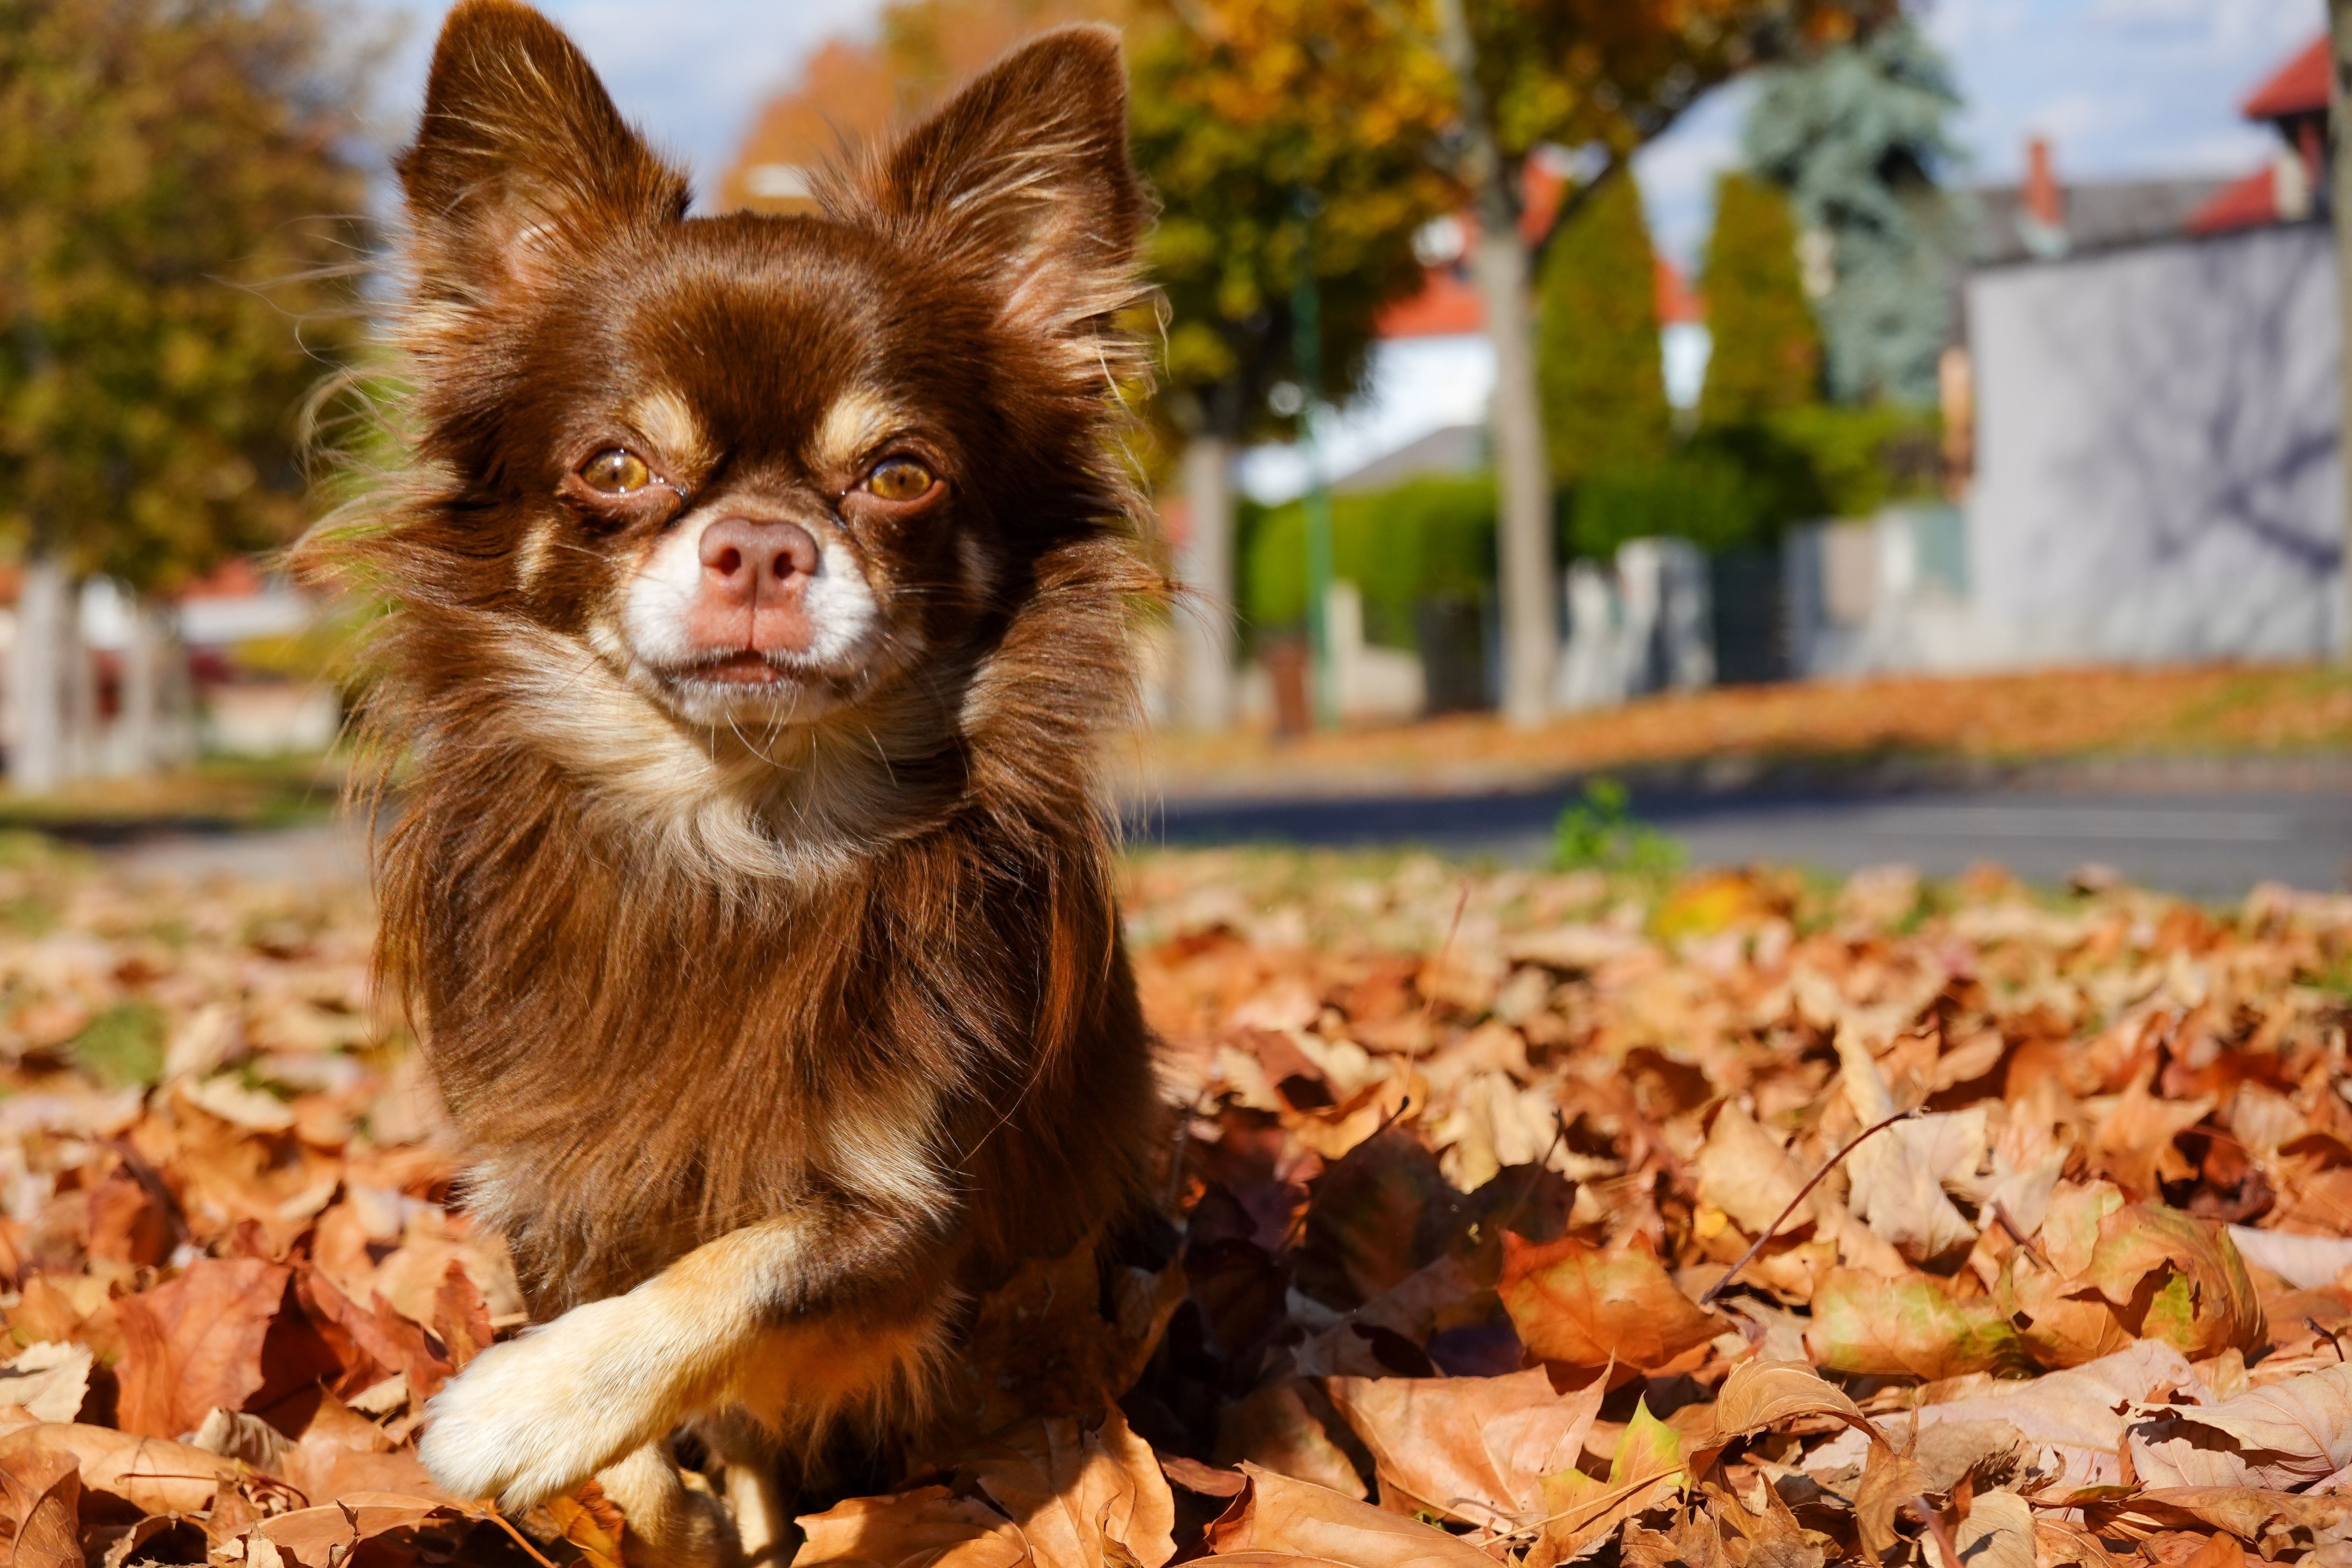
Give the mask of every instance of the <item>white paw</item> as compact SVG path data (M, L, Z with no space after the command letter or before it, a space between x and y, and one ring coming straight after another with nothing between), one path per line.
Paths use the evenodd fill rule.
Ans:
M657 1367L631 1331L626 1297L583 1305L541 1329L486 1351L429 1402L419 1457L439 1488L458 1498L496 1500L508 1510L523 1510L571 1490L623 1455L662 1434L671 1423Z

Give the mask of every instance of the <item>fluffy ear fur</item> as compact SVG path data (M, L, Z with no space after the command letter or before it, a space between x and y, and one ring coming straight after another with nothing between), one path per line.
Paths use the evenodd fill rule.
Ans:
M554 258L615 227L665 222L682 216L688 195L684 177L660 162L622 119L591 67L571 41L538 12L513 0L464 0L451 11L437 43L416 144L396 161L415 233L415 267L421 302L467 306L532 279Z
M842 221L871 225L999 291L1007 318L1058 334L1090 333L1135 297L1134 263L1146 208L1127 152L1125 79L1116 29L1093 24L1055 29L1007 55L880 157L849 172L824 193L828 211Z

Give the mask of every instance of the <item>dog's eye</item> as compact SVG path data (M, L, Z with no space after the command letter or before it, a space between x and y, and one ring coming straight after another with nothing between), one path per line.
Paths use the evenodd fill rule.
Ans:
M866 478L864 487L873 495L887 501L908 501L919 499L929 491L935 478L927 467L916 459L902 457L890 458L878 465Z
M646 464L635 454L623 447L604 449L590 458L579 470L580 478L592 489L601 493L617 496L633 494L651 482L652 475Z

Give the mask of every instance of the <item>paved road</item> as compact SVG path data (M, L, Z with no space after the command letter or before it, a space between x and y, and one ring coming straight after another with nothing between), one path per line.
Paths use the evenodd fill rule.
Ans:
M1777 860L1836 870L1903 860L1931 874L1950 875L1979 860L2000 862L2033 882L2057 883L2086 861L2108 864L2135 880L2199 897L2231 900L2263 879L2328 891L2352 885L2352 793L2047 789L1856 794L1636 794L1634 816L1680 841L1696 865ZM1363 798L1167 802L1130 818L1131 840L1190 846L1259 842L1343 847L1421 845L1448 854L1533 865L1547 858L1553 823L1570 796L1567 787L1517 793ZM103 856L133 873L195 879L213 874L308 884L360 880L365 857L353 831L326 825L253 834L173 834L103 848Z
M1686 795L1635 796L1633 815L1683 843L1695 865L1779 860L1838 871L1902 860L1937 876L1957 873L1976 861L1997 861L2033 882L2057 882L2088 861L2112 866L2134 880L2194 896L2233 899L2259 879L2333 891L2352 881L2352 794L2046 790L1858 795ZM1570 795L1565 788L1517 794L1315 800L1163 802L1129 823L1133 838L1178 845L1259 842L1360 847L1416 843L1442 852L1531 864L1546 858L1553 823Z

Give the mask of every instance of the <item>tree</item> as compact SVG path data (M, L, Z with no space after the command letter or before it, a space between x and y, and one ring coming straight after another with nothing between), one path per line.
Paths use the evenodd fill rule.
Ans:
M1507 719L1519 726L1539 722L1547 710L1558 637L1551 501L1538 384L1530 346L1528 280L1548 237L1523 230L1524 164L1538 145L1551 143L1596 153L1598 173L1560 207L1553 229L1622 170L1634 151L1667 128L1707 89L1746 68L1801 47L1840 40L1894 9L1888 0L1436 0L1435 45L1454 76L1460 123L1441 156L1469 189L1478 232L1473 263L1497 363L1495 426L1498 460Z
M142 593L168 591L230 552L281 542L300 521L305 489L298 450L296 405L359 335L350 294L327 275L352 259L350 227L332 219L362 207L365 176L339 149L352 129L350 84L323 79L320 20L295 0L26 0L0 14L0 445L13 479L0 492L0 524L22 552L25 582L16 654L9 661L21 728L9 762L19 788L52 787L70 763L59 703L72 654L72 582L93 572L117 575Z
M1238 443L1283 429L1295 415L1268 405L1276 386L1300 384L1292 302L1303 263L1318 291L1318 399L1342 403L1360 387L1381 311L1425 284L1412 240L1424 223L1458 206L1459 192L1432 158L1452 108L1445 75L1389 6L1353 0L1173 0L1146 6L1129 30L1133 83L1132 125L1138 163L1163 204L1150 254L1153 275L1169 304L1162 407L1184 446L1189 534L1181 573L1197 598L1182 617L1189 717L1198 727L1217 728L1230 719L1234 527L1229 469Z
M1715 221L1704 260L1702 281L1712 344L1697 409L1699 423L1706 427L1748 426L1815 400L1820 394L1821 346L1818 327L1803 290L1793 217L1782 192L1746 173L1723 174L1717 184Z
M1630 174L1610 182L1559 230L1544 255L1540 279L1538 354L1551 479L1569 487L1602 469L1653 465L1666 458L1673 423L1664 384L1653 249L1638 188Z
M1900 18L1870 37L1768 71L1746 127L1747 154L1755 171L1788 191L1801 225L1827 237L1828 286L1820 301L1831 394L1848 402L1882 397L1924 406L1937 397L1937 361L1950 334L1952 216L1936 179L1956 153L1946 127L1959 100L1948 66L1930 40L1908 18Z
M1032 33L1069 22L1122 20L1128 9L1124 0L893 0L882 9L876 39L835 37L825 42L804 62L796 83L766 101L717 193L719 207L783 212L813 208L803 172L822 165L850 145L882 135L895 124L910 122L942 102L951 89Z

